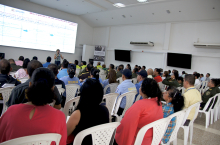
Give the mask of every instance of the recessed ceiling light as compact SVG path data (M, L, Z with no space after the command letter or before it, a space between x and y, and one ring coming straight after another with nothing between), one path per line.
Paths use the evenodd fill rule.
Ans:
M112 5L116 7L119 8L126 7L124 4L120 3L116 3Z
M142 3L147 2L149 1L147 0L137 0L137 1Z

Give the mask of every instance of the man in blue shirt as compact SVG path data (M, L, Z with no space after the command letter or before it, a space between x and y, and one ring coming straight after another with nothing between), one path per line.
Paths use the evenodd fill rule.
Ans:
M202 74L200 74L200 79L201 83L203 81L205 81L204 75Z
M137 73L137 81L140 83L135 84L136 90L137 88L137 93L135 97L135 99L134 102L139 94L139 88L140 88L142 83L145 78L147 78L147 76L148 76L146 71L145 70L141 70L141 71ZM143 99L141 96L140 100Z
M136 87L135 86L132 82L131 77L132 79L132 74L131 70L127 69L125 69L122 74L122 78L123 82L118 86L115 93L118 93L119 95L118 97L122 94L132 91L136 91ZM126 105L126 97L123 97L121 101L120 106L117 113L120 116L122 114L124 109Z
M69 63L65 58L62 63L62 70L60 71L59 72L57 76L58 80L59 79L65 76L68 76L67 69Z
M51 57L49 56L48 56L46 61L47 61L44 65L43 63L43 67L47 68L51 61Z

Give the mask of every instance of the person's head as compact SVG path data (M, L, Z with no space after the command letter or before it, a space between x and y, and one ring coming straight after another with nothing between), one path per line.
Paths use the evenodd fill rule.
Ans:
M178 77L177 80L179 84L182 84L183 82L183 78L182 77Z
M113 70L114 69L114 65L112 64L109 65L109 70Z
M154 79L147 78L146 77L143 81L141 86L139 90L140 95L144 98L156 98L157 96L157 102L160 107L161 103L161 98L162 94L160 89L157 83Z
M197 79L201 76L200 75L199 73L195 73L194 75L196 80Z
M49 64L48 66L48 70L49 69L54 73L55 77L57 76L58 72L58 66L55 64Z
M67 68L69 63L66 59L64 59L61 66L63 67L61 68Z
M2 59L0 62L0 73L6 75L10 74L9 73L12 69L10 64L9 61L5 60L7 59Z
M131 66L129 65L127 65L126 68L127 69L131 70Z
M147 68L144 66L142 66L142 70L145 70Z
M138 68L138 65L135 65L135 68Z
M67 71L69 75L70 78L73 78L75 74L76 70L76 65L71 63L69 63L68 66L68 70Z
M28 63L27 70L29 77L32 77L32 75L35 69L36 70L38 68L43 67L42 63L40 63L40 62L36 60L33 60Z
M134 68L133 71L133 73L137 74L138 72L138 68Z
M104 64L103 63L102 68L106 68L106 65Z
M91 78L95 78L95 79L99 80L99 74L100 70L98 69L92 68L90 73L91 77Z
M200 78L204 77L204 75L202 74L200 74Z
M147 79L147 75L148 75L146 71L145 70L141 70L141 71L137 73L137 78L138 82L139 82L145 79L146 77Z
M184 105L184 99L180 92L179 91L179 90L174 87L168 87L167 91L163 93L163 98L167 103L171 103L173 104L174 112L177 112L181 110Z
M90 72L93 67L91 64L88 64L86 68L86 70Z
M185 76L184 81L183 86L184 84L184 88L186 88L186 89L190 87L194 86L195 82L195 76L192 74L188 74L186 75Z
M27 69L27 67L30 61L27 57L23 62L22 68L23 67L25 69Z
M153 75L153 69L149 68L147 71L148 76L149 75Z
M210 77L210 73L207 73L206 76L206 78Z
M208 87L210 88L217 87L220 85L220 79L213 79L215 78L211 79L208 83Z
M10 59L8 60L10 64L15 64L15 63L14 59Z
M169 72L168 71L164 71L163 76L164 77L168 78L167 77L169 76Z
M100 65L102 64L99 62L97 62L97 66Z
M51 58L52 57L48 56L46 61L49 62L51 62Z
M182 71L182 74L186 74L185 71Z
M141 70L141 66L138 66L138 70Z
M132 78L132 74L131 70L127 69L125 69L124 71L123 69L122 75L122 79L123 81L127 79L131 79Z
M121 64L122 70L124 70L124 66L125 65Z
M44 67L40 68L37 68L33 73L33 74L31 78L31 82L29 83L29 87L27 91L27 96L29 101L33 104L37 106L41 106L46 105L53 102L53 99L55 99L55 96L53 91L55 83L55 77L52 71L46 68L42 68Z
M32 60L38 60L38 59L35 55Z
M93 66L93 62L94 63L91 59L89 62L89 64Z
M130 64L127 64L126 67L129 66L130 68Z
M100 106L98 105L102 102L103 96L103 88L99 81L99 80L88 78L82 86L81 85L80 92L80 97L79 102L75 110L82 110L84 109L86 111L92 107ZM91 96L95 96L96 97L91 97Z
M78 65L79 61L78 63L78 60L75 60L74 63L76 65Z
M60 52L59 48L58 50L57 48L56 53L59 54Z
M107 80L108 78L109 80L109 84L117 82L116 81L117 77L116 76L116 72L114 70L110 70L108 74Z
M179 75L177 70L174 70L172 76L171 77L172 79L176 79L177 80L179 76Z
M86 61L83 61L83 65L86 65L87 64Z
M159 68L155 68L154 73L155 77L156 76L160 75L161 70Z
M22 56L20 56L18 60L23 61L24 61L24 57Z
M194 75L198 72L194 71L193 74Z
M169 74L171 73L171 70L168 70Z

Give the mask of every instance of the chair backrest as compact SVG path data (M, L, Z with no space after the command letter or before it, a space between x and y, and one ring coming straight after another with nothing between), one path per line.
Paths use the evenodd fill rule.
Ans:
M111 113L113 109L114 105L116 101L116 98L120 95L117 93L109 93L111 94L107 94L103 96L103 99L107 100L106 101L106 106L108 109L110 117L108 118L111 118Z
M15 87L1 88L0 89L0 93L2 94L3 100L3 106L2 115L5 113L8 107L6 105L7 100L8 101L10 94L11 96L11 91L16 87L14 86Z
M206 89L208 84L208 81L202 81L204 82L203 89Z
M212 109L214 109L218 107L220 102L220 98L218 97L220 97L220 93L217 94L213 97L215 97L215 101L216 103L213 104ZM218 101L216 101L216 100L217 100Z
M103 82L106 78L106 75L104 74L100 74L99 76L102 80Z
M151 123L147 125L146 125L140 129L137 135L134 145L141 145L146 132L149 130L147 129L153 128L153 137L151 145L159 145L164 135L170 120L170 118L164 118L159 120L158 120Z
M100 125L86 129L82 131L77 134L74 140L73 145L81 145L84 138L86 136L91 134L92 138L92 144L95 145L109 145L111 141L112 136L115 130L118 126L121 123L117 122L112 122L114 123L109 123Z
M52 141L55 141L56 143L56 145L60 145L59 144L61 137L61 135L56 133L45 133L47 134L42 134L26 136L17 138L1 143L1 145L50 145Z
M79 77L78 76L81 71L81 69L76 69L75 77Z
M202 109L204 112L209 112L212 107L215 101L215 96L212 97L211 98L209 98L209 100L206 102L205 106L203 107L203 109ZM210 105L211 102L212 101L212 104ZM209 107L209 105L211 106ZM213 101L212 100L213 100Z
M66 103L64 107L64 111L63 111L65 115L65 116L67 120L67 116L70 116L78 104L80 97L76 97L72 99L67 102Z
M61 83L60 85L54 85L58 88L62 88L62 87Z
M132 83L135 84L137 83L137 78L132 78Z
M66 88L66 102L64 103L66 103L70 100L74 98L75 98L76 95L80 88L80 86L76 84L70 84L65 86Z
M63 88L57 88L59 92L60 96L61 95L65 92L65 89Z
M141 97L140 93L136 98L135 102L139 100L140 100Z
M19 79L21 83L25 83L28 79L24 78L20 79Z
M119 83L120 84L123 82L122 77L119 77L117 80Z
M203 101L200 101L196 103L187 108L186 111L185 115L182 121L182 125L181 123L182 127L185 123L189 115L189 114L194 107L195 109L195 113L193 118L190 122L189 127L192 123L193 124L194 121L197 117L200 106L200 103Z
M119 84L117 83L112 83L108 85L104 88L104 94L106 94L106 90L110 87L110 93L114 93L116 90Z
M164 91L165 87L165 86L162 82L158 82L158 85L162 93Z

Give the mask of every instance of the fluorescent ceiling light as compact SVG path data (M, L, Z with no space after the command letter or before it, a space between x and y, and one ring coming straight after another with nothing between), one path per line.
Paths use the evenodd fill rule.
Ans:
M120 3L116 3L112 5L116 7L119 8L126 7L124 4Z
M144 2L148 2L148 0L136 0L139 2L143 3Z

